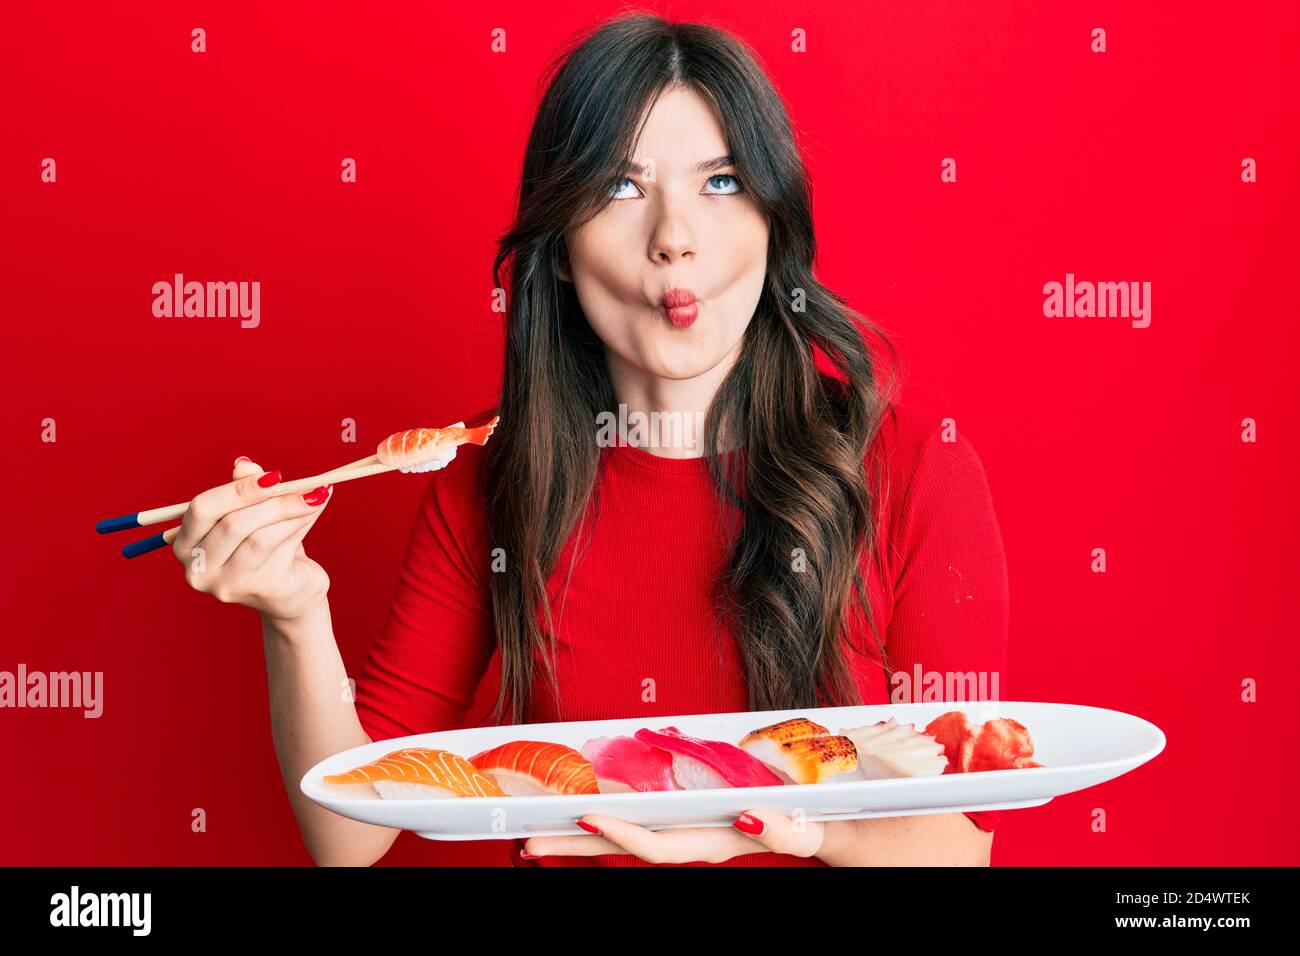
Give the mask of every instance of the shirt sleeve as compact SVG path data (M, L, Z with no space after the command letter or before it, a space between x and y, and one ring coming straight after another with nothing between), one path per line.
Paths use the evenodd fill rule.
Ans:
M946 674L974 672L977 680L975 699L995 699L1003 697L1008 653L1009 591L1005 550L985 470L971 443L959 434L954 442L942 441L937 428L924 443L900 507L897 533L902 559L896 570L894 610L885 635L891 669L909 674L937 672L947 688ZM978 828L992 832L1000 821L999 810L966 813Z
M485 515L475 496L477 470L462 451L456 462L432 474L409 537L397 589L383 629L370 650L356 685L355 705L360 722L373 741L459 727L490 661L495 640L488 590L489 559Z

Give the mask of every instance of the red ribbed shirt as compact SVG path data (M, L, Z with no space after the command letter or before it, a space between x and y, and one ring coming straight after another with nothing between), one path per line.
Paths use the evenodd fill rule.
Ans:
M529 723L643 717L651 727L657 717L750 710L737 646L711 608L710 591L726 560L718 497L703 458L673 459L628 446L602 448L598 475L599 511L584 531L576 562L571 562L578 535L570 535L551 580L559 707L540 676L533 690ZM874 503L884 574L871 561L864 565L868 595L895 671L996 673L1005 698L1008 631L1008 579L1003 544L983 466L968 439L943 440L939 420L895 404L867 455L868 473L884 476ZM461 727L496 646L487 586L491 569L483 485L483 449L466 445L449 467L432 474L411 533L392 609L356 683L356 708L364 730L375 740ZM891 696L880 660L845 650L863 704L888 704ZM514 851L516 865L651 865L629 854L520 860ZM825 865L820 859L761 852L702 866ZM994 830L999 812L967 813L981 829ZM864 624L853 645L874 649L876 641ZM647 677L654 680L654 701L643 700Z

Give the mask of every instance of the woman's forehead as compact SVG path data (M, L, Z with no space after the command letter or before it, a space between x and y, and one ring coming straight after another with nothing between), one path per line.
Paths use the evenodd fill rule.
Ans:
M694 90L686 88L674 88L665 91L649 109L632 153L635 160L653 159L657 165L674 167L682 171L691 171L696 164L712 160L729 152L723 128L709 103Z

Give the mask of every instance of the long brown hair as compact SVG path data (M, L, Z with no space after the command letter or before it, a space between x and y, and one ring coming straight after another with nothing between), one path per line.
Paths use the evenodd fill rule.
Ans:
M860 572L863 556L876 554L873 489L863 462L891 399L883 394L863 332L874 332L893 354L893 345L812 275L815 248L810 187L783 104L752 53L734 36L704 24L670 24L656 15L638 14L610 21L575 40L551 65L525 153L515 222L500 240L492 274L497 288L509 290L501 424L486 448L486 492L491 543L506 560L489 578L501 666L501 685L494 720L525 721L539 658L558 705L548 584L567 539L582 523L596 486L600 452L595 436L599 414L616 410L601 343L585 319L572 285L559 279L564 233L588 221L610 200L637 139L640 116L666 88L682 85L699 93L715 108L742 181L770 222L767 279L734 366L721 385L705 417L704 453L722 504L735 516L726 569L713 597L720 617L728 621L743 660L751 710L784 709L860 702L840 641L850 638L852 614L864 611L884 663L884 648ZM719 435L729 436L740 455L719 454ZM817 368L816 349L834 366L834 377Z

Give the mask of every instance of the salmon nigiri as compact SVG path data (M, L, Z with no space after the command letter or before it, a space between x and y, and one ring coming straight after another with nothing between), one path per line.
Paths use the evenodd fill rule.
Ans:
M418 428L392 434L377 446L376 455L382 464L393 466L405 473L429 471L453 458L456 448L463 444L485 445L499 421L498 415L484 425L474 428L466 428L463 421L444 428Z
M429 748L406 748L389 753L379 760L344 773L325 775L324 782L334 784L372 784L381 797L387 799L397 798L418 799L462 797L505 796L505 792L489 777L482 773L469 761L449 751Z
M480 771L490 776L505 793L514 796L596 794L600 792L592 764L581 753L565 745L535 741L513 741L482 752L470 758L470 762Z

